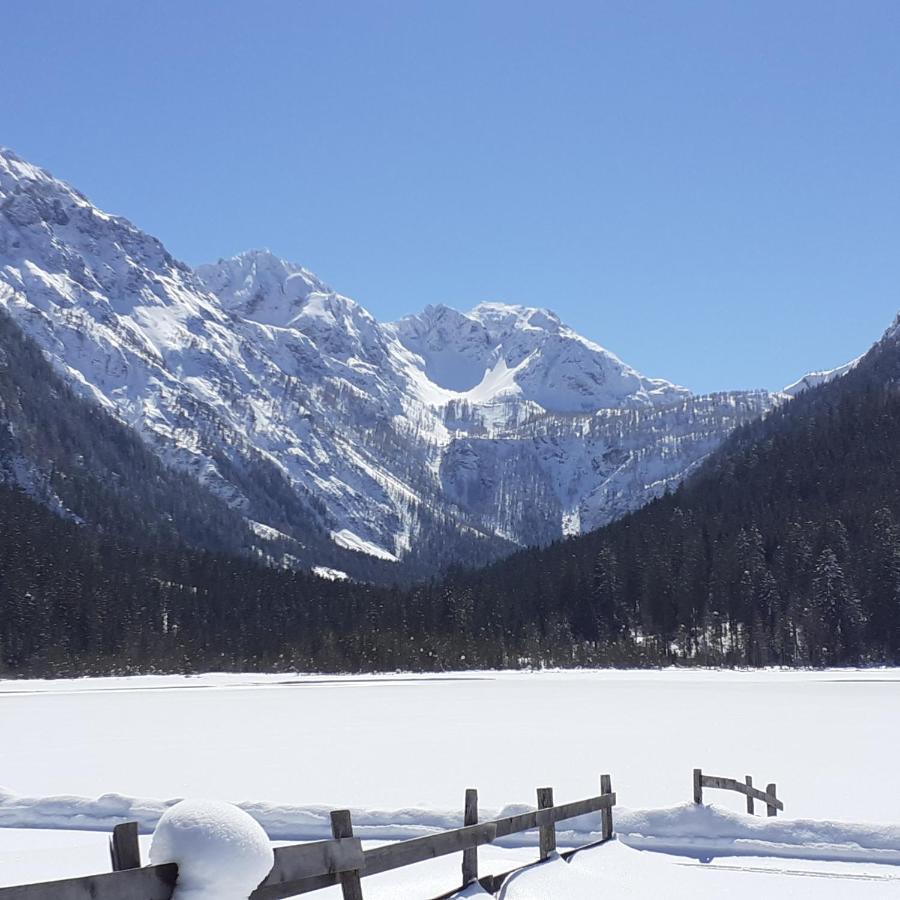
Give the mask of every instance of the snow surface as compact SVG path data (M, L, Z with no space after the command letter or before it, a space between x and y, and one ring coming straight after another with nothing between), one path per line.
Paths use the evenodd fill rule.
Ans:
M560 798L579 798L596 789L600 772L611 772L621 805L634 809L672 806L690 798L692 768L737 777L751 772L759 783L777 782L789 816L894 823L900 776L890 762L900 726L900 670L722 671L672 669L639 671L468 672L427 675L317 676L227 674L55 680L0 680L0 714L6 735L2 783L11 793L35 796L66 794L94 797L115 792L134 797L198 797L390 810L420 806L429 810L457 810L466 787L479 786L482 808L498 810L511 803L530 803L537 785L553 784ZM459 734L503 734L510 745L526 742L533 749L528 754L483 754L475 742L459 741ZM740 810L741 798L718 792L712 795L717 804ZM442 769L449 742L455 742L453 769ZM576 720L578 736L558 747L559 734L570 734ZM303 746L304 768L296 767L296 746ZM157 760L175 758L179 765L156 765ZM854 778L847 778L848 760L853 760ZM174 720L178 730L159 727Z
M312 572L319 577L327 580L336 581L341 581L348 580L349 576L346 572L334 568L322 566L316 566L312 568Z
M0 819L0 884L48 878L46 848L53 850L53 878L107 869L106 836L116 821L138 820L146 833L178 797L204 796L239 802L275 839L294 841L328 837L330 808L351 807L356 832L366 841L398 840L460 825L464 788L478 786L482 819L532 806L535 786L551 784L560 803L595 793L600 772L611 772L619 800L614 817L620 844L597 851L598 878L614 877L638 890L634 896L719 898L723 895L789 897L832 883L866 897L896 885L898 837L896 807L900 778L893 759L900 729L900 671L734 672L665 670L372 676L364 677L217 675L0 682L0 710L6 739ZM743 798L725 791L705 791L712 808L696 809L689 803L694 766L715 774L777 782L786 813L776 819L742 816ZM367 898L398 900L436 896L458 883L459 858L452 857L366 879ZM503 872L533 860L535 837L531 835L480 850L483 871ZM574 846L597 834L596 816L560 827L559 847ZM92 855L67 851L93 837L78 828L102 828ZM492 746L529 747L528 752L482 752L488 736ZM653 893L670 880L673 894ZM548 898L537 889L520 897ZM515 879L520 892L527 883L525 874Z
M893 866L861 866L793 861L786 867L783 862L762 857L744 859L737 865L733 859L705 864L660 854L635 852L617 840L609 844L576 854L568 863L559 860L530 868L508 879L499 895L506 900L601 900L605 898L640 898L644 900L746 900L848 900L895 897L900 886L900 875Z
M274 862L273 848L266 833L249 814L226 802L193 799L181 801L167 810L156 825L150 849L150 864L177 863L178 878L172 900L246 900L268 874Z
M730 811L707 803L698 807L691 802L670 808L638 811L625 810L616 816L616 828L621 840L631 847L708 858L723 856L767 856L900 865L900 824L883 825L797 818L791 816L755 817ZM721 791L706 791L704 801L711 794L719 798Z
M342 529L331 533L332 539L340 546L353 551L365 553L374 557L396 562L397 557L392 553L375 544L360 537L348 529Z

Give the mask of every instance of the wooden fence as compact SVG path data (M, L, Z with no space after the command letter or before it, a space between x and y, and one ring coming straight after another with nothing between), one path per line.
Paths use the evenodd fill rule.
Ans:
M769 783L765 792L753 787L753 780L751 775L746 775L743 783L735 779L707 775L703 773L701 769L694 769L693 780L694 804L701 804L703 800L703 788L710 788L734 791L746 795L747 813L754 815L754 800L759 800L767 805L767 816L776 816L779 809L783 811L784 807L782 801L776 797L776 783Z
M601 794L587 799L554 806L552 788L542 788L537 791L538 809L532 812L478 823L477 792L471 788L465 795L464 827L363 850L360 839L354 837L350 811L340 809L331 813L332 840L297 844L274 849L274 868L251 896L251 900L281 900L340 884L344 900L362 900L362 878L462 851L462 884L445 898L476 881L492 894L510 873L478 878L478 847L506 836L538 829L539 833L539 860L544 861L556 848L556 823L598 811L601 815L601 844L613 836L612 810L617 796L612 792L610 775L601 777ZM141 867L137 823L123 823L115 828L110 844L113 873L0 889L0 900L170 900L177 877L176 864Z

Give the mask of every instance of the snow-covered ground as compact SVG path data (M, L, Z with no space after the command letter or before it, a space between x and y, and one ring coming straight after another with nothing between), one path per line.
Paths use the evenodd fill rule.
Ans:
M514 803L533 803L536 786L552 785L559 803L596 793L600 772L611 772L619 803L615 822L622 841L521 875L505 889L507 900L581 898L575 881L600 885L613 878L621 896L653 897L662 879L668 897L750 896L874 896L897 887L900 867L872 861L886 856L839 854L834 847L854 841L866 850L900 850L897 822L900 773L893 761L900 732L900 670L801 672L642 671L638 672L471 673L358 677L223 675L55 681L0 681L0 714L4 737L0 785L0 885L108 869L106 834L74 830L108 827L118 816L140 819L149 829L170 799L189 796L248 802L274 838L304 841L325 835L328 808L351 806L361 837L389 841L459 824L465 787L478 786L483 817ZM692 808L646 813L690 801L692 768L777 785L786 813L775 821L724 816L700 819ZM366 880L366 897L423 898L451 889L458 880L459 858L453 857ZM533 847L483 847L482 871L504 871L534 858ZM725 810L742 811L742 796L710 790L705 798ZM591 823L560 840L560 846L584 841ZM794 824L789 819L829 820L836 825ZM789 831L747 835L748 827ZM804 848L772 849L793 839ZM853 832L840 822L871 823ZM667 853L640 852L653 844Z
M500 895L505 900L596 900L601 897L653 900L749 900L789 898L793 900L872 900L898 896L900 873L890 866L857 865L762 858L718 859L706 864L696 860L653 853L636 852L618 841L576 855L569 864L559 860L518 873L508 881ZM469 896L486 896L472 892Z

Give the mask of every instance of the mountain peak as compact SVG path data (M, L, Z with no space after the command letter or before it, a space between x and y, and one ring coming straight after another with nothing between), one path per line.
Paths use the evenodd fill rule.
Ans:
M36 180L53 178L46 171L24 160L9 148L0 147L0 173L5 173L12 177Z
M689 391L665 381L645 378L604 348L571 330L555 313L547 309L491 301L481 303L465 314L443 305L427 307L422 313L404 318L392 326L399 341L421 359L425 375L440 388L459 394L461 398L474 403L488 403L501 395L533 402L550 412L567 413L592 412L606 408L651 406L676 402L689 396Z
M226 310L262 324L286 327L291 325L311 296L315 294L330 295L334 292L312 272L298 264L282 259L266 249L253 249L214 263L197 266L195 272L207 289L217 296Z
M61 224L66 217L63 210L68 207L88 208L93 215L111 218L93 208L85 196L64 182L57 179L49 172L24 160L11 150L0 146L0 203L9 219L19 226L34 225L44 220Z
M564 326L558 315L549 309L510 304L496 301L483 301L470 310L468 316L477 320L488 326L499 327L503 329L516 328L524 329L531 328L557 333Z

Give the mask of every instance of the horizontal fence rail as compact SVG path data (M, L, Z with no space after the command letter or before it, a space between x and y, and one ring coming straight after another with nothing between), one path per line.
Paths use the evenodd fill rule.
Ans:
M601 794L587 799L554 806L552 788L538 789L538 810L479 823L476 790L466 791L464 827L363 850L360 839L354 837L350 812L342 809L331 813L333 840L303 843L274 849L274 865L268 876L251 895L251 900L281 900L340 884L344 900L363 900L360 879L453 853L463 853L462 888L478 880L477 848L509 835L538 829L541 862L556 849L556 823L600 811L601 819L601 843L613 837L612 810L617 801L608 775L601 777ZM32 885L0 888L0 900L170 900L178 877L176 864L141 867L136 824L125 823L116 827L109 848L115 872ZM481 882L495 891L506 874L488 877Z
M754 787L752 776L747 775L743 782L736 779L704 774L701 769L695 769L693 775L694 804L703 804L703 788L723 789L743 794L747 797L747 812L752 815L754 811L754 800L758 800L766 804L768 816L776 816L779 810L783 811L784 807L783 803L776 795L776 783L769 783L765 792Z
M173 864L152 866L72 879L29 885L0 888L0 899L5 900L170 900L177 877L177 866Z

